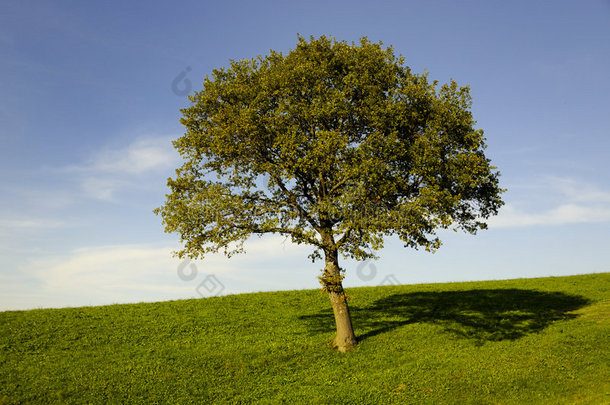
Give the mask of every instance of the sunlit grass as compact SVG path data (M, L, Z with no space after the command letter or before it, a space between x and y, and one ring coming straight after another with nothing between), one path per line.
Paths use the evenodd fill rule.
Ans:
M143 304L49 310L0 312L0 403L253 403L482 403L520 404L525 403L610 403L610 273L581 276L486 282L349 289L354 325L360 340L357 350L341 355L328 346L335 330L327 296L312 290L249 294L203 299Z

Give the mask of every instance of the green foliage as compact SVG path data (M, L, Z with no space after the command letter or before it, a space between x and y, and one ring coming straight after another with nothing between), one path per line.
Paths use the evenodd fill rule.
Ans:
M361 338L357 349L339 357L331 347L318 351L335 335L325 297L314 290L248 294L171 302L63 309L0 312L0 404L37 403L290 403L337 404L368 404L372 403L489 404L601 404L610 402L610 320L607 315L610 299L610 273L581 276L467 283L360 288L350 289L356 332Z
M482 130L476 128L470 109L469 87L460 87L453 81L439 87L436 81L430 82L425 74L414 74L394 52L364 38L356 45L323 37L308 40L300 37L296 48L285 54L275 52L250 60L232 61L229 67L215 70L203 83L203 89L190 97L191 106L182 110L186 133L173 143L186 162L167 183L171 190L164 205L154 212L162 216L167 232L178 232L184 245L178 256L203 256L207 253L221 251L228 255L242 251L243 241L253 234L278 233L289 237L293 242L311 244L315 250L311 258L338 251L345 256L361 259L373 256L373 251L382 247L384 236L397 234L407 246L432 250L441 246L434 230L451 226L473 233L486 226L481 220L495 214L502 204L497 173L484 154L485 144Z

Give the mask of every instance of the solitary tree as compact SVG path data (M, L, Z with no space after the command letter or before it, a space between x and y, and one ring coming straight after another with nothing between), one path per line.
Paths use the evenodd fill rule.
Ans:
M231 61L230 67L214 70L211 78L206 76L202 90L189 97L192 105L181 110L186 133L173 143L185 162L167 182L171 190L164 205L154 211L162 216L166 232L178 232L183 246L177 257L201 258L206 254L220 251L229 256L243 251L243 243L249 236L273 233L287 236L295 243L313 246L312 259L323 258L326 263L319 278L330 297L337 328L334 343L341 352L352 348L356 343L342 282L344 273L339 264L339 255L360 260L374 257L374 251L382 247L384 235L397 235L407 247L422 247L433 252L441 244L434 230L451 227L473 233L486 227L482 220L496 214L502 203L497 173L484 154L485 144L482 130L474 128L469 87L460 87L453 81L439 87L436 81L429 82L426 74L414 74L392 50L364 38L356 45L323 36L307 40L301 37L295 49L285 54L274 51L251 60Z

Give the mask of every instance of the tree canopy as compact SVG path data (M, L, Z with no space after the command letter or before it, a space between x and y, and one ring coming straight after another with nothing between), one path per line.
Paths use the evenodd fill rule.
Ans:
M471 110L469 87L460 86L454 81L441 85L424 74L413 73L402 56L395 56L393 48L362 38L359 43L350 43L323 36L308 39L300 37L296 48L285 54L273 51L253 59L231 61L228 67L214 70L204 81L202 90L189 97L191 105L181 110L186 133L173 143L185 162L167 182L171 191L164 205L155 211L162 216L167 232L178 232L184 245L178 256L202 257L209 253L221 251L228 255L243 251L243 243L249 236L275 233L287 236L295 243L312 245L312 259L324 257L338 268L325 271L321 279L326 289L342 291L336 255L360 259L374 257L374 251L382 247L385 236L396 235L408 246L436 250L440 245L436 229L453 228L473 233L486 227L484 220L497 212L502 203L497 172L483 152L486 147L482 129L476 129Z

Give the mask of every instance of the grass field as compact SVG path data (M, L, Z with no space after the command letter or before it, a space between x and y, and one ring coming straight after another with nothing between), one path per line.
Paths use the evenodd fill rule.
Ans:
M335 331L328 297L313 290L247 294L194 300L81 308L0 312L0 404L27 403L295 403L361 404L370 403L593 404L610 404L610 273L579 276L482 282L379 287L349 289L354 327L360 340L357 350L342 355L328 345Z

